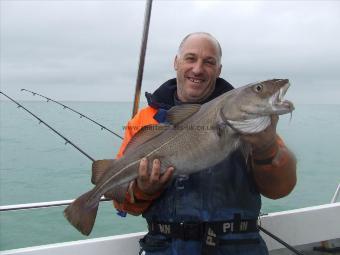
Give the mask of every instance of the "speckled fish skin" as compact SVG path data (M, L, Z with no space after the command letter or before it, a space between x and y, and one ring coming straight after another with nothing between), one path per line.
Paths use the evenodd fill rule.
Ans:
M294 110L293 104L283 98L289 86L289 81L285 79L273 79L266 81L250 84L225 93L203 105L185 105L173 107L168 113L169 125L163 125L151 126L138 133L126 150L123 157L111 163L93 189L80 197L65 210L65 216L79 231L86 235L91 232L94 222L100 198L103 194L135 179L138 175L138 169L141 159L146 157L150 163L154 159L161 160L161 173L171 166L175 168L174 175L188 175L219 163L233 151L241 147L247 148L240 138L241 134L247 134L261 132L270 125L270 116L274 114L279 115L288 113ZM100 170L102 161L93 165Z

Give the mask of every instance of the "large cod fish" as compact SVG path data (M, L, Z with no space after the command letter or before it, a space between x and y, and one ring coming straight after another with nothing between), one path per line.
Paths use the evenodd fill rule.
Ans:
M93 165L93 181L96 185L93 189L82 195L64 210L64 214L70 223L84 235L89 235L93 228L101 196L109 192L119 192L119 187L125 187L138 176L138 169L141 158L146 157L150 162L158 158L161 162L161 173L171 166L175 168L174 176L183 174L187 175L215 165L225 158L233 151L240 148L250 153L248 145L240 139L241 135L261 132L271 124L271 115L280 115L292 112L294 108L293 104L283 98L289 86L289 81L285 79L273 79L247 85L230 91L202 105L194 104L185 104L171 108L167 113L168 124L151 125L143 128L134 136L125 151L124 156L117 160L98 160ZM116 198L123 197L124 194L116 194ZM245 157L249 156L246 152Z

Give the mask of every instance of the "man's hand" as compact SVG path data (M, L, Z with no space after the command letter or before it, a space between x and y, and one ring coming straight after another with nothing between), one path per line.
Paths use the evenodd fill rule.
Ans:
M162 189L164 188L164 187L171 178L174 171L174 167L169 167L161 176L160 171L160 166L161 162L157 159L156 158L153 162L151 173L149 173L148 168L148 160L144 157L140 162L138 173L137 182L138 188L146 194L151 195L152 195L158 192Z
M272 115L271 118L271 124L263 131L259 133L247 135L243 135L242 138L245 141L251 144L252 145L253 153L260 154L266 151L274 145L276 141L276 128L279 117L276 115Z
M252 171L256 185L260 193L265 196L272 199L277 199L288 195L293 189L296 183L296 160L293 154L288 149L280 138L276 135L276 128L278 120L278 116L271 116L271 125L269 126L263 131L257 134L241 136L243 139L252 145L253 153L252 152L253 164Z

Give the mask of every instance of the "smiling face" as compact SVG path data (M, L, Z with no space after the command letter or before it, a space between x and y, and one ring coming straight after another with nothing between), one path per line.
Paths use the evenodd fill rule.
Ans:
M185 102L199 102L204 100L210 96L215 87L216 80L220 74L222 66L220 63L220 52L216 41L208 35L202 34L195 34L188 37L181 46L178 54L175 59L174 66L177 73L177 95L180 101Z

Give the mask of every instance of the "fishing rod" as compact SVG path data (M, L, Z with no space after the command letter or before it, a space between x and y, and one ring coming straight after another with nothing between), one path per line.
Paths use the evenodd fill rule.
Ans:
M84 114L79 112L64 104L50 98L36 92L25 89L21 89L21 91L25 91L30 93L34 96L37 95L48 100L45 102L49 102L50 101L62 106L65 109L67 109L79 115L81 119L82 118L85 118L90 121L101 127L101 130L105 129L107 131L111 133L117 137L121 139L123 139L123 137L111 130L106 127L105 126L90 118Z
M136 86L135 97L133 111L133 116L137 113L139 102L141 86L142 81L145 58L146 48L149 28L150 18L151 14L152 0L147 0L146 8L145 13L145 18L143 34L139 65ZM57 206L66 205L70 204L73 200L66 201L61 201L51 202L50 204L44 203L37 203L34 205L24 205L4 206L0 206L0 211L5 211L27 209L36 208ZM88 158L93 161L95 160L73 143L34 114L4 93L0 91L0 93L18 105L18 107L23 109L39 120L39 124L42 123L46 125L50 129L65 140L65 142L70 144ZM89 120L98 125L102 128L112 133L118 137L122 139L124 138L110 130L104 126L86 116L78 111L74 110L67 106L56 101L34 92L24 89L21 91L26 91L31 93L34 95L38 95L43 97L47 99L47 102L50 101L57 103L61 105L66 109L68 109L80 115L80 117L84 117ZM101 202L102 201L106 201L106 198L102 198Z
M143 34L141 47L140 52L140 56L138 70L138 71L135 90L134 103L133 107L132 116L133 117L135 116L138 110L140 98L141 89L143 77L144 65L145 61L146 49L148 37L150 20L151 14L152 4L152 0L147 0L145 12L144 23Z
M71 204L74 200L64 200L62 201L45 202L28 204L14 205L0 206L0 211L12 211L28 209L55 207ZM66 141L65 145L70 144L76 149L88 158L93 162L96 161L76 145L64 136L49 125L40 118L27 109L16 101L1 91L0 90L0 94L2 94L13 102L19 106L17 107L23 109L34 117L39 120L39 124L42 123L55 133ZM304 255L293 247L288 244L278 237L262 227L263 226L259 226L259 230L260 230L293 252L298 255ZM100 201L106 201L113 200L108 198L102 197Z
M16 101L4 93L5 92L0 91L0 94L4 95L6 97L13 102L18 105L18 108L21 108L37 119L39 122L39 124L43 123L43 124L59 136L65 140L65 145L69 144L71 145L80 152L93 162L96 160L90 156L79 147L63 135L48 124L40 118L26 108Z

